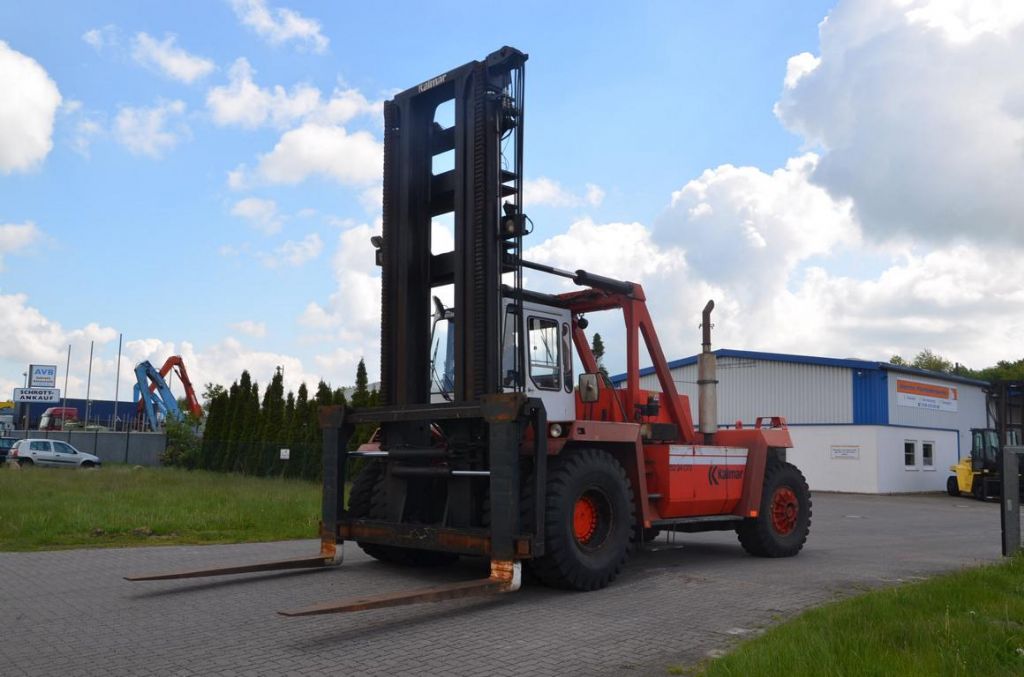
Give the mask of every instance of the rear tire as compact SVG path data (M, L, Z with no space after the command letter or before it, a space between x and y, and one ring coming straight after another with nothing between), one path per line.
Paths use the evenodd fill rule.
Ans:
M19 466L26 467L34 465L34 460L27 458L19 458L17 461Z
M798 468L788 463L772 462L766 468L758 517L746 519L737 529L738 538L744 549L751 555L763 557L787 557L796 555L802 548L808 536L812 513L810 492L804 477Z
M960 494L958 482L957 478L952 476L947 479L947 493L951 496L955 497L959 497Z
M624 469L610 454L599 450L584 449L559 458L550 468L546 487L545 518L545 555L529 561L529 566L540 581L552 587L585 591L603 588L616 578L628 558L634 538L635 520L633 493Z

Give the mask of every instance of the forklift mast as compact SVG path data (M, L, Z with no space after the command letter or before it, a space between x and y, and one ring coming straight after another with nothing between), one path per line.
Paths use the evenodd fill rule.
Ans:
M486 394L503 392L500 375L500 333L502 273L512 272L517 290L522 288L520 268L505 265L505 255L518 260L522 242L523 90L526 54L505 46L482 61L474 61L430 79L399 94L385 104L383 204L383 231L377 258L382 267L381 352L381 402L386 406L426 405L430 402L430 339L431 291L438 286L453 285L457 315L454 322L455 371L453 399L457 402L477 401ZM451 213L454 223L454 251L433 254L431 248L432 220ZM430 440L406 426L386 424L382 430L384 444L427 444ZM438 120L439 107L453 101L454 124L445 128Z

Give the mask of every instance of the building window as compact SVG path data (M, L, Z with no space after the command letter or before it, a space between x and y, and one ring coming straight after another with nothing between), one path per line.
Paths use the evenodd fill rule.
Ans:
M935 470L934 461L934 442L922 442L922 464L925 470Z
M905 467L908 469L917 469L916 450L916 441L908 441L910 440L904 442L904 457Z

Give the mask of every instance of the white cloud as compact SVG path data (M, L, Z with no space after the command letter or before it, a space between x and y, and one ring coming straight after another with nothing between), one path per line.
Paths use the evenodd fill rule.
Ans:
M252 227L268 235L280 232L284 218L279 212L275 201L268 199L249 197L239 201L232 207L231 214L248 220Z
M78 121L75 126L75 131L71 143L73 150L81 155L85 157L89 157L91 145L94 139L103 133L103 127L98 121L86 118Z
M209 59L193 55L175 45L176 36L168 34L160 41L143 32L139 32L133 39L133 57L139 64L159 70L169 77L189 84L207 75L214 70L214 63Z
M182 137L190 133L188 128L182 121L175 125L174 130L168 127L172 120L183 115L186 109L185 103L180 100L158 102L154 107L147 108L125 107L120 108L115 119L113 131L116 139L132 153L138 155L147 155L154 158L160 158L167 151L175 147Z
M0 90L6 94L0 97L0 173L7 174L33 170L41 164L53 147L52 138L55 114L62 101L62 97L56 85L42 66L32 58L10 48L6 42L0 40Z
M283 129L299 120L325 125L342 125L359 116L382 117L383 101L370 101L357 89L337 87L325 102L319 89L307 83L299 83L292 86L290 91L279 85L263 88L253 80L255 72L246 58L238 58L229 70L229 84L210 88L205 101L215 122L220 125L238 125L251 130L269 124Z
M366 131L348 132L340 127L305 122L301 127L286 132L270 152L261 156L255 170L255 178L262 182L274 184L295 184L313 176L331 179L344 185L357 186L369 184L380 179L383 165L383 145Z
M85 32L81 39L96 50L100 51L106 47L115 46L118 42L118 32L116 26L112 25L107 25L103 27L91 29Z
M368 373L375 374L379 369L380 274L375 264L374 250L369 240L372 235L379 231L379 227L362 224L348 229L339 234L336 250L332 262L337 287L325 304L310 302L298 318L299 323L318 333L308 338L317 343L323 343L327 351L316 358L317 364L334 378L346 383L350 382L360 358L365 358ZM339 343L345 347L338 348Z
M304 17L291 9L283 8L269 8L265 0L229 0L238 19L271 44L276 45L294 41L316 53L323 53L328 48L329 39L321 33L321 26L317 20Z
M566 189L558 182L545 177L539 177L535 179L526 179L523 184L524 202L526 209L536 206L567 207L577 207L588 205L595 207L600 206L604 199L605 193L601 187L591 183L586 184L586 190L584 195L578 195Z
M72 344L72 374L69 380L69 389L73 397L84 397L88 354L90 341L95 341L100 350L112 341L116 347L117 332L109 327L102 327L95 323L90 323L78 329L68 330L45 316L36 308L28 304L28 297L24 294L0 294L0 324L3 328L3 339L0 343L0 391L10 392L11 388L23 386L20 375L28 363L59 364L63 373L68 346ZM93 382L94 388L98 381L104 379L108 368L104 365L96 365ZM16 375L15 378L5 378L6 375ZM114 392L111 386L110 395ZM63 381L60 385L63 391Z
M254 71L246 58L236 59L229 71L230 84L211 88L207 94L206 102L215 122L220 125L234 124L253 129L268 123L278 126L284 126L304 117L320 106L320 90L307 84L294 85L290 93L278 84L269 89L260 87L252 80Z
M839 245L856 243L860 230L852 215L852 203L848 200L836 201L823 189L812 184L808 180L818 161L814 153L788 160L786 167L768 174L756 168L727 165L708 170L672 194L670 208L657 219L654 237L659 244L677 247L688 252L687 260L697 276L712 284L732 284L734 293L742 289L745 300L752 301L767 292L784 288L787 275L801 262L813 256L826 255Z
M383 101L371 101L355 88L336 88L326 103L312 113L310 120L326 124L342 125L357 117L363 116L372 117L382 120L383 106Z
M261 338L266 335L266 324L263 322L257 322L250 320L246 320L229 325L232 329L252 337Z
M273 254L264 254L259 257L267 267L274 268L284 266L299 267L319 256L323 248L323 241L317 233L311 233L299 241L288 240L275 250Z
M243 190L249 187L248 170L246 166L243 164L238 166L233 170L229 170L227 174L227 182L229 187L233 190Z
M3 270L4 256L28 247L40 239L42 233L32 221L21 224L0 224L0 271Z
M595 184L589 183L586 186L586 193L584 199L590 205L594 207L600 206L603 202L606 193L601 187Z
M857 214L867 233L876 238L908 235L942 244L953 238L1023 243L1024 179L1024 70L1011 65L1024 62L1024 5L1018 2L872 0L839 3L820 27L820 55L801 54L790 60L783 92L775 110L781 123L823 150L812 180L835 196L853 198Z

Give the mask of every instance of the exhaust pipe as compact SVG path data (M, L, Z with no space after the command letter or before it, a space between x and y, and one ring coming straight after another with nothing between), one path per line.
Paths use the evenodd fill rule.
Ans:
M709 300L702 313L702 351L698 358L698 431L703 434L705 444L712 444L714 435L717 431L717 367L716 356L711 351L711 313L714 307L714 300Z

